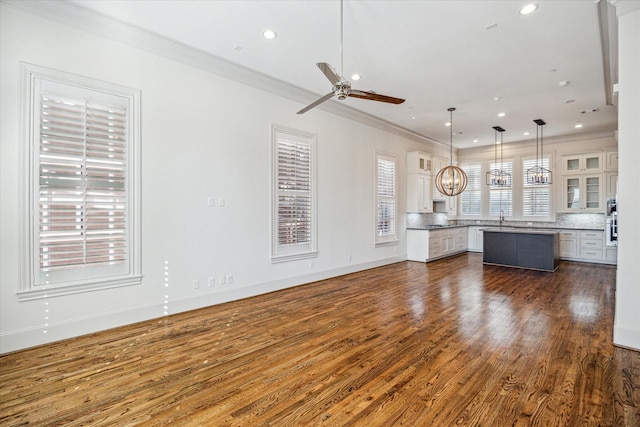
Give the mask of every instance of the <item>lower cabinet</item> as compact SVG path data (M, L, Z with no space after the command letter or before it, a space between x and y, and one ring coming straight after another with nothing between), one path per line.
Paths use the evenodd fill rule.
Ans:
M468 226L468 251L475 252L483 252L483 233L482 229L486 226Z
M451 228L423 230L407 230L407 252L408 260L424 262L449 256L467 251L468 243L468 234L467 227L451 227Z
M562 230L560 233L560 259L570 260L612 264L617 264L617 247L609 247L605 245L605 236L604 231L594 230Z

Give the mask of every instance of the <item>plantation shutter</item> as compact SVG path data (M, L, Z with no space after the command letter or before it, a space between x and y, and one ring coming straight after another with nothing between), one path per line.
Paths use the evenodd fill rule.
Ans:
M481 205L482 207L481 191L482 187L481 164L472 164L470 165L464 165L460 167L466 174L468 178L467 186L465 190L461 195L461 215L481 215Z
M536 163L536 159L523 160L523 217L550 217L551 211L551 193L549 184L528 184L526 178L526 173L527 169L539 166L549 169L549 158L543 158L539 164Z
M508 217L513 216L512 201L512 196L513 192L511 187L490 186L490 215L499 216L502 210L504 212L504 216ZM512 174L512 161L506 161L497 164L492 162L489 170L500 169L509 174Z
M124 263L127 257L126 221L127 216L126 191L126 179L127 109L123 106L108 105L83 99L72 99L44 92L40 95L39 165L39 261L41 272L120 264Z
M396 164L395 159L387 158L379 156L377 160L377 237L395 237L396 233L396 221L397 217L396 210Z
M312 148L310 144L280 139L277 142L277 200L277 241L280 246L307 244L311 242L312 234L312 173L311 160Z

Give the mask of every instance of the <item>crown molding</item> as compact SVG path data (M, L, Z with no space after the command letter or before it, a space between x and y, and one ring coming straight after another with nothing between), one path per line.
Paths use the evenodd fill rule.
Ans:
M184 44L100 14L67 1L13 0L0 0L1 3L26 13L89 33L171 60L202 70L233 81L278 95L305 105L323 95L314 93L310 91L250 69ZM444 143L420 134L346 105L339 101L329 100L316 108L423 144L449 147Z

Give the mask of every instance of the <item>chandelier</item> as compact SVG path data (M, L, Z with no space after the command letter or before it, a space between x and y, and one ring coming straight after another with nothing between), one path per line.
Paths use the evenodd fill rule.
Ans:
M442 194L446 196L456 196L463 192L467 185L468 178L465 172L460 168L453 165L452 154L453 121L452 118L453 112L456 109L452 107L447 109L450 113L450 164L439 171L436 176L435 181L437 190Z
M503 168L503 132L506 130L499 126L494 126L493 128L495 132L494 155L494 169L492 169L486 173L486 185L497 187L511 187L512 183L512 177L510 173L506 172ZM500 163L498 167L497 145L500 145ZM498 133L500 135L500 139L498 142Z
M543 133L542 128L546 123L541 119L536 119L533 121L537 124L536 133L536 166L526 170L526 182L529 184L537 184L544 185L552 183L552 174L551 170L544 168L543 145Z

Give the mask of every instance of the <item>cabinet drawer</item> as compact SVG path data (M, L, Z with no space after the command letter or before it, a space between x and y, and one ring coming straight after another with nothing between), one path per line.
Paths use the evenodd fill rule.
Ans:
M603 248L603 243L601 239L581 239L580 242L580 247L583 249L597 249L602 250Z
M429 241L429 252L431 252L435 250L439 250L441 247L441 239L439 238L430 238Z
M603 232L601 231L580 231L580 238L583 239L598 239L602 240L604 236Z
M561 231L559 236L560 240L565 240L576 239L577 237L577 231Z
M603 258L603 253L602 249L595 249L581 248L580 251L580 258L587 259L598 260L602 260Z

